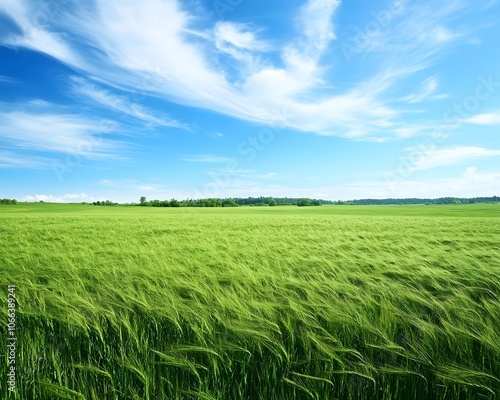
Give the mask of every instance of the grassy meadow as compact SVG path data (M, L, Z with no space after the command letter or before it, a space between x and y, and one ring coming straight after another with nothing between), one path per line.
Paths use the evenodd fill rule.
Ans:
M1 335L6 338L7 285L16 285L17 313L16 395L7 396L7 362L1 363L0 398L31 399L171 399L237 400L350 399L459 400L499 399L500 393L500 204L417 206L365 206L194 208L98 207L86 205L20 204L0 207L0 274L2 286Z

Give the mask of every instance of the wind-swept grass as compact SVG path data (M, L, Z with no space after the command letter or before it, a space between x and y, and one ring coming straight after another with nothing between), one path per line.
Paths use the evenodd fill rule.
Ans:
M218 399L496 399L500 394L500 208L496 205L387 207L248 208L211 210L199 209L146 209L138 207L109 209L88 206L22 205L0 208L0 268L3 287L15 283L18 302L17 399ZM2 393L6 393L6 379L0 380ZM1 319L7 321L6 307L2 307ZM8 372L3 362L2 377Z

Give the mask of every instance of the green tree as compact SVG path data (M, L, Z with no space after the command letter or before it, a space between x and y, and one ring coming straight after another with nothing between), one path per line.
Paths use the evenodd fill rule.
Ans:
M179 201L174 198L170 200L170 206L173 207L180 207L180 205Z
M146 204L146 197L144 196L143 195L140 199L140 204L141 206L145 206Z

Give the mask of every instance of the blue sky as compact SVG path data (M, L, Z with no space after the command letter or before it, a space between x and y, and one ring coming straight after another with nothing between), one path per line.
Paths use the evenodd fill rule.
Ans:
M75 202L99 200L136 201L143 195L150 199L267 196L310 197L332 199L500 195L500 3L496 0L449 0L444 2L417 0L368 1L312 0L265 1L261 0L96 0L81 2L66 0L3 0L0 4L0 197L34 200Z

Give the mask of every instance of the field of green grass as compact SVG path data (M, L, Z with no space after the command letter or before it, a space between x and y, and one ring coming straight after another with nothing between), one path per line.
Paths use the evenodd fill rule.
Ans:
M240 400L349 399L459 400L499 399L500 388L500 204L432 206L366 206L195 208L103 207L84 205L21 204L0 207L0 274L2 287L1 334L5 349L7 330L7 285L16 285L17 313L16 393L7 395L7 354L1 367L0 398L25 399L170 399Z

